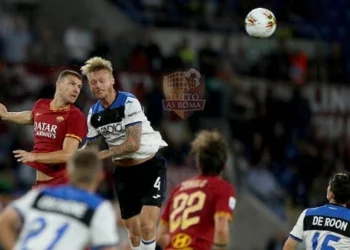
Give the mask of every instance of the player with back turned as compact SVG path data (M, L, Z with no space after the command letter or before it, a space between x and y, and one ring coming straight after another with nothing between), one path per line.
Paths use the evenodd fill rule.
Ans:
M157 242L164 250L181 249L199 249L203 250L222 249L227 249L229 241L229 225L236 202L235 195L235 190L231 184L223 180L220 176L227 161L228 147L220 132L204 130L199 133L192 143L192 151L195 155L196 159L196 164L200 171L200 175L185 181L175 188L165 207L158 230Z
M65 165L68 158L78 150L79 144L85 137L87 132L86 120L83 113L73 105L80 93L82 86L82 76L76 71L66 70L61 72L56 83L56 91L53 99L39 99L34 105L32 111L14 112L8 112L5 106L0 103L0 120L12 122L19 124L30 125L34 125L34 147L32 152L27 152L23 150L15 150L14 153L18 162L22 162L36 169L37 171L37 180L35 186L65 184L68 180Z
M102 250L117 250L118 241L119 241L116 223L116 215L111 203L94 194L99 184L104 178L103 166L97 155L97 152L90 150L82 150L75 154L69 161L67 165L68 173L70 182L69 185L62 185L55 187L33 189L25 195L8 206L0 216L0 241L6 250L18 249L77 250L81 250L87 247ZM18 228L21 228L20 234L18 236Z
M350 249L350 210L345 206L350 200L350 174L346 172L344 173L335 173L330 179L327 189L327 198L329 203L323 206L305 209L298 218L298 220L284 246L283 250L296 250L298 243L304 241L307 250L341 250Z

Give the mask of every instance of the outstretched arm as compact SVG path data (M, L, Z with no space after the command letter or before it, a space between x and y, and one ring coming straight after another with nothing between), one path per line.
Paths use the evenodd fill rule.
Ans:
M0 120L13 122L19 124L33 125L33 116L31 111L15 112L8 112L6 107L2 104L0 102Z
M126 132L127 132L127 136L125 142L120 145L111 147L110 149L106 150L104 150L99 153L100 159L105 159L109 157L113 157L120 156L135 152L140 148L141 141L142 127L141 122L128 126Z
M49 164L53 164L66 163L71 156L78 150L78 147L80 142L78 139L70 137L66 137L64 141L62 150L60 150L52 152L44 153L39 153L27 152L23 150L16 150L13 152L18 162L36 162Z

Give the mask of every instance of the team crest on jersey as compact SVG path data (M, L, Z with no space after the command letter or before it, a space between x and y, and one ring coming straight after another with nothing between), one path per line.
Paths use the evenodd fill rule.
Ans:
M58 116L57 115L56 120L59 124L60 122L64 121L64 118L62 116Z
M191 115L194 111L203 110L205 105L205 100L201 98L204 96L204 80L200 73L192 68L187 71L181 72L175 72L163 78L163 89L166 100L163 100L163 108L166 110L173 110L176 114L182 118L186 118Z

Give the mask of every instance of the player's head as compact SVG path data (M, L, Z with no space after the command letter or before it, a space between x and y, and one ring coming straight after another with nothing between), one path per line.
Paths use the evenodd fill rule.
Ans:
M331 202L335 202L335 203L344 205L350 201L350 175L347 171L342 173L336 173L330 178L329 185L327 189L327 199Z
M201 171L202 175L219 175L223 170L227 160L228 154L228 146L225 140L221 134L217 131L202 130L196 137L193 141L191 147L192 145L191 151L195 154L197 166Z
M84 149L79 151L68 161L67 168L69 176L70 181L73 185L86 187L95 189L103 179L104 175L102 163L99 158L97 152L99 151L92 149Z
M104 99L108 97L112 93L113 93L115 81L113 75L113 70L111 62L100 57L93 57L85 62L85 65L81 67L82 74L86 76L88 80L90 88L95 97L99 99Z
M83 79L82 75L75 71L71 70L66 70L61 72L57 80L56 85L56 94L60 96L64 101L70 104L76 103L75 102L79 95L82 87L82 81Z

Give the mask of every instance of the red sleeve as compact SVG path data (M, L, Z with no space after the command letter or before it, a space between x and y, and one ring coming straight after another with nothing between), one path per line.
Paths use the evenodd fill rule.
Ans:
M83 113L79 110L75 110L70 113L67 123L67 128L68 126L66 137L71 137L77 139L80 143L86 137L87 133L87 126L86 119Z
M220 185L220 188L217 188L216 202L215 207L215 213L214 217L217 216L226 216L230 221L232 218L232 214L236 204L235 191L232 185L229 184L225 182L223 185Z

